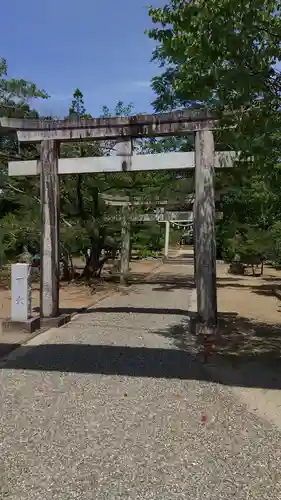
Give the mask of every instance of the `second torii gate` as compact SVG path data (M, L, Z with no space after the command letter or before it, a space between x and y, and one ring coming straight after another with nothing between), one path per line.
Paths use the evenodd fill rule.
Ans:
M122 206L122 215L113 216L113 220L121 222L122 226L121 232L122 236L121 241L121 254L120 277L120 283L123 285L127 284L127 278L129 273L130 251L130 226L132 222L165 223L166 225L164 251L164 258L168 258L169 232L167 236L167 226L170 231L170 222L187 222L193 219L193 211L185 212L166 211L158 213L136 213L129 211L124 213L124 208L128 210L129 201L125 199L121 200L105 199L105 201L108 205L115 206ZM112 216L106 216L105 220L112 221Z
M215 333L217 322L216 266L215 219L214 168L231 167L236 156L235 152L215 153L213 130L218 122L215 116L206 110L197 109L193 110L188 109L180 111L155 115L142 115L125 117L87 118L74 117L66 120L22 119L0 118L1 133L17 133L19 142L41 143L40 161L12 162L9 166L10 175L41 175L41 214L42 226L40 300L42 317L52 318L59 315L59 187L58 174L75 173L88 173L116 171L136 171L195 168L195 204L194 208L196 229L196 277L198 322L199 330L205 333ZM133 139L138 138L184 135L195 132L195 153L173 153L150 155L133 155ZM59 143L78 140L94 141L115 140L121 144L117 157L59 159Z
M144 222L165 222L166 224L164 252L164 258L167 258L168 254L170 223L173 220L184 220L188 221L190 217L193 217L193 212L183 212L167 211L166 208L170 203L174 206L179 205L186 205L190 208L193 208L194 199L194 195L190 195L181 200L159 200L161 199L147 200L146 198L125 196L107 195L100 194L106 205L118 207L122 207L122 217L117 219L122 221L121 266L120 272L121 274L121 283L125 283L125 276L128 272L129 268L130 238L130 226L129 222L133 221ZM145 206L147 207L156 206L156 213L134 214L133 212L129 213L133 208L138 206Z

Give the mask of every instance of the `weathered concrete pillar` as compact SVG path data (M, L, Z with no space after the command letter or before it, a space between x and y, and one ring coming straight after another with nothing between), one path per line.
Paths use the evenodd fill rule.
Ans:
M196 250L196 275L197 297L197 309L198 319L197 332L205 334L213 334L216 329L217 323L217 304L216 281L216 254L215 231L215 203L214 180L214 167L215 153L213 132L209 130L196 131L195 142L195 198Z
M170 221L166 221L165 224L165 239L164 254L164 258L168 258L169 249L169 245L170 229Z
M52 140L44 140L41 144L40 164L41 188L41 240L40 279L40 315L44 318L50 318L58 316L59 312L59 272L60 252L59 229L60 210L59 205L60 200L59 193L58 160L58 154L59 146L57 142Z
M127 287L128 283L130 260L130 210L128 206L122 206L122 217L121 240L121 251L120 280L120 284Z
M121 251L120 274L120 284L125 287L128 283L130 260L131 247L130 240L130 233L131 225L130 220L131 210L129 206L124 205L122 208L122 217L121 240ZM121 163L121 167L124 172L131 170L131 166L133 150L132 140L130 138L126 141L119 142L116 146L117 155L120 159Z

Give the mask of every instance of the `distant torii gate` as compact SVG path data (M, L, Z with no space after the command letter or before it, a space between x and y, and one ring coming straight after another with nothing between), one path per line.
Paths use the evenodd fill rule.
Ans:
M164 251L164 258L168 257L169 236L170 228L170 222L186 222L190 220L190 216L193 220L193 212L178 212L166 211L160 214L154 213L137 213L131 212L124 215L124 211L122 210L122 215L114 216L113 219L121 222L122 227L121 232L122 235L121 240L121 248L120 283L123 285L127 284L127 280L129 272L130 252L130 226L132 222L162 223L163 221L166 225ZM124 202L123 203L119 202L119 206L123 206L121 209L128 208L128 203ZM111 216L105 216L105 220L113 221Z
M193 211L189 211L187 212L169 212L170 215L167 217L159 218L156 220L160 223L165 223L166 227L165 234L164 257L168 258L169 245L170 235L170 228L171 224L176 223L190 223L194 226L194 213ZM223 214L221 213L223 212L216 212L216 219L221 219Z
M193 212L183 212L167 211L166 208L169 204L174 206L179 205L186 205L193 210L194 196L192 194L180 200L159 200L161 199L148 200L139 196L138 197L120 196L105 194L101 194L100 196L104 201L106 205L118 207L122 207L122 215L119 219L122 223L121 263L121 267L120 271L121 277L121 282L125 283L125 276L128 272L129 268L130 225L128 223L127 218L129 218L130 222L165 222L166 225L164 251L164 257L168 258L168 253L170 226L170 221L189 221L191 216L193 220ZM149 213L139 214L132 212L133 208L139 206L156 206L156 209L155 213Z
M164 250L164 258L168 257L170 226L170 222L186 222L193 221L193 211L176 211L166 210L167 205L187 205L193 208L194 199L194 195L190 195L181 200L148 200L139 196L135 197L101 194L100 195L106 205L118 207L122 207L122 215L114 215L113 219L121 222L122 226L121 251L120 283L125 285L129 271L130 247L130 222L151 222L166 223ZM155 213L138 213L133 211L134 207L143 206L151 207L156 205ZM108 216L108 220L112 220L112 216Z
M196 269L197 307L199 331L206 333L215 333L217 322L216 266L215 223L214 167L231 167L236 156L235 152L215 153L213 131L216 127L217 118L205 110L186 110L169 113L123 117L91 118L75 117L63 120L0 118L1 133L17 132L19 142L41 143L40 161L10 162L9 167L9 175L41 175L41 215L42 225L40 298L41 316L51 318L59 315L59 187L58 174L75 173L88 173L118 171L136 171L195 168L195 204L194 208L196 231ZM133 139L138 138L184 135L195 132L195 153L171 153L151 155L133 155ZM59 159L59 146L60 142L88 140L104 141L109 140L121 141L118 157Z

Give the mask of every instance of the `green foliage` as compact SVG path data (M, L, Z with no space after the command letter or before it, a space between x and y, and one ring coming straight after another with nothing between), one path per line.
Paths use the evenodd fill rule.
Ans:
M0 106L13 109L15 105L19 108L24 105L28 105L30 99L38 99L36 98L47 99L49 95L43 90L39 89L34 83L21 79L8 78L8 69L7 62L4 58L0 58Z
M157 95L154 105L157 111L170 110L176 107L204 106L214 110L220 117L222 111L232 112L227 121L235 124L236 130L223 130L222 137L224 144L234 145L246 155L255 155L255 162L275 165L279 159L280 145L280 74L277 65L281 58L280 34L281 24L280 11L281 3L271 0L199 0L195 2L187 2L183 0L169 0L164 7L148 9L155 27L147 33L158 43L153 57L165 71L153 79L152 86Z
M156 206L156 201L174 196L176 200L183 198L192 187L192 180L180 172L169 172L125 173L121 172L114 174L101 173L87 176L77 174L60 177L61 211L61 237L62 251L65 256L86 253L87 249L92 248L97 259L103 246L109 244L110 239L120 245L120 222L109 222L110 217L114 218L118 213L118 208L106 206L100 195L105 194L143 198L144 205L135 207L135 212L152 211ZM15 137L1 137L0 154L6 152L0 170L0 186L2 190L0 198L0 216L3 235L1 248L5 258L14 259L21 253L25 244L32 253L37 253L40 248L40 205L39 178L9 178L7 172L7 161L11 159L38 158L37 148L33 146L19 146ZM163 228L151 223L136 225L133 230L133 246L146 255L154 255L165 246ZM103 156L111 154L115 146L115 141L106 141L102 143L90 141L61 144L60 153L62 158ZM75 89L68 117L88 117L82 91ZM38 117L37 113L31 110L27 101L19 106L14 102L13 106L4 110L3 114L7 116L30 117ZM175 140L165 141L159 147L152 142L139 142L137 146L140 153L159 149L170 150L175 149ZM104 116L133 114L133 104L126 105L119 100L115 109L111 111L105 105L102 111ZM145 201L155 199L155 206L147 207ZM38 97L44 95L31 86Z
M112 116L128 116L132 115L134 108L133 104L131 102L127 105L125 105L123 101L118 101L112 113L109 108L106 105L102 106L102 117L106 118Z
M272 245L272 249L271 258L273 265L280 268L281 266L281 221L276 221L271 228L271 235L273 244Z
M84 98L82 93L80 89L76 88L73 94L73 97L72 104L69 110L69 114L70 118L72 116L85 117L86 113L86 110L84 104Z
M236 233L233 237L226 240L224 255L225 260L229 262L233 262L238 255L239 259L242 263L248 263L257 262L268 259L272 255L273 243L272 235L270 231L266 231L255 227L245 226L244 228L240 227L240 231Z
M242 160L253 155L253 163L241 161L234 170L217 173L216 190L223 193L219 208L223 211L224 219L217 224L218 250L231 261L237 253L245 259L251 256L271 258L276 264L281 263L281 172L279 159L280 151L280 76L277 63L281 60L280 33L280 2L269 0L199 0L190 3L185 0L167 0L167 4L159 9L151 7L149 11L154 27L148 35L158 43L153 56L162 69L162 74L153 79L152 85L156 95L154 106L156 111L170 111L176 108L199 107L209 108L218 114L222 125L235 123L235 128L220 127L215 136L217 149L242 151ZM105 194L143 198L144 204L135 208L137 212L152 211L160 198L178 201L173 208L186 209L184 198L194 190L194 178L184 171L126 173L64 176L61 180L61 235L63 247L75 254L92 246L97 254L108 236L118 241L120 237L120 223L108 223L106 216L114 216L119 210L105 206L100 195ZM25 244L37 251L40 245L39 196L39 179L10 179L7 174L7 161L13 159L39 158L37 147L30 145L19 145L15 136L0 136L0 214L2 233L0 240L0 260L17 255ZM0 58L0 114L10 117L37 117L38 113L29 106L34 100L48 97L47 93L31 82L9 78L6 60ZM151 223L133 225L133 245L144 254L154 255L164 244L164 228ZM135 148L139 154L194 150L193 137L136 140ZM114 151L115 141L102 142L78 142L61 145L61 158L110 155ZM87 112L82 91L76 87L68 117L91 117ZM106 105L102 109L102 116L131 116L134 110L133 104L120 101L112 111ZM179 238L180 233L175 230L171 237L172 242ZM148 200L156 202L150 208L144 203ZM222 118L223 111L232 113Z
M132 225L132 244L134 249L138 251L140 255L147 256L153 256L158 252L162 250L164 246L164 228L160 224L158 225L151 223L147 224L144 223L140 224Z
M10 160L32 159L38 157L37 148L32 145L19 146L16 136L0 134L0 215L1 237L1 260L5 262L6 258L13 258L21 252L23 247L27 242L31 248L38 247L40 240L38 221L39 185L39 180L30 178L8 178L7 163ZM1 58L0 65L0 116L23 118L38 118L38 113L30 108L30 102L40 98L45 99L49 96L44 90L40 90L34 83L19 79L8 79L8 70L6 61Z
M143 246L138 249L138 257L143 259L148 258L156 259L160 257L161 255L161 249L157 250L152 250L144 246Z
M280 35L281 21L281 3L270 0L254 0L243 2L239 0L199 0L193 3L182 0L167 0L165 5L158 8L150 7L149 12L154 26L147 34L158 43L152 58L159 63L162 72L152 80L152 86L156 94L154 107L157 112L170 111L178 108L199 107L208 108L217 114L221 127L215 134L216 148L222 150L234 149L241 152L241 161L233 170L216 173L216 191L222 193L222 198L218 207L224 215L217 228L217 251L219 258L223 255L231 260L236 251L242 255L267 255L274 253L276 262L280 259L281 235L278 223L281 217L280 166L281 135L280 130L280 99L281 79L278 67L281 57ZM181 139L175 148L181 148ZM251 163L244 161L251 156ZM223 127L234 124L235 128ZM228 112L227 116L222 116L222 112Z
M0 269L6 262L6 256L4 244L4 234L5 234L2 228L0 230Z

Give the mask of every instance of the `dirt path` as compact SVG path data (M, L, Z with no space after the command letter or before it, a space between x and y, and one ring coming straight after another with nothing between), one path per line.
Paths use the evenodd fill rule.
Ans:
M60 311L66 313L73 314L81 309L86 308L97 303L105 297L118 291L118 285L104 281L99 284L97 283L96 287L91 289L83 284L61 284L60 291ZM27 341L31 336L30 334L17 332L2 333L1 320L10 317L11 297L10 290L4 289L0 289L0 357L5 355L19 345ZM133 281L137 281L144 280L159 265L159 261L151 260L131 262L131 277ZM32 297L33 315L38 315L40 308L40 303L39 286L38 284L33 287ZM35 335L39 334L36 331Z
M175 342L187 336L186 324L191 290L186 279L186 266L176 266L165 280L158 282L155 275L149 282L133 286L127 295L117 294L108 298L64 327L46 332L25 347L0 370L1 399L0 404L0 441L1 445L0 464L1 473L0 497L9 500L68 500L72 499L91 500L182 500L188 498L195 500L275 500L281 497L280 467L281 463L281 434L276 427L250 413L230 389L212 382L200 363L186 350L177 350ZM168 268L165 264L160 270L163 279ZM172 275L181 279L172 282Z
M275 291L281 289L281 272L265 266L263 277L243 276L232 276L227 273L228 265L224 264L217 264L218 290L218 310L221 312L227 312L234 311L243 317L253 319L257 321L272 324L281 324L281 300L275 296Z

